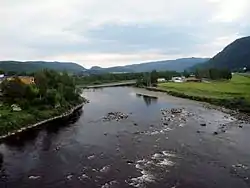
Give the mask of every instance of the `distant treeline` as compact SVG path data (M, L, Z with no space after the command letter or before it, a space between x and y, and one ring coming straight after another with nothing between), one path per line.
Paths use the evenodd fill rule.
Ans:
M94 84L92 85L99 84L112 82L116 82L130 80L142 80L146 81L147 80L149 75L156 75L153 73L157 73L157 78L155 77L152 79L155 80L156 78L156 81L158 77L167 79L168 80L172 78L172 76L179 76L182 74L175 71L166 71L160 72L152 71L152 73L115 73L97 74L91 75L79 77L80 76L75 76L75 80L77 85L89 85Z
M35 72L24 72L10 71L5 71L0 69L0 75L3 74L7 76L34 76L35 74Z
M213 80L217 80L224 79L228 80L232 78L232 72L228 69L221 69L212 68L208 69L197 69L195 72L196 79L197 78L205 78Z

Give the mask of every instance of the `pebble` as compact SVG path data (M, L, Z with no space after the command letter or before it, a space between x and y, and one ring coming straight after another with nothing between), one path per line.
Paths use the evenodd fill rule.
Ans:
M130 165L134 163L133 161L128 160L127 163L128 164Z
M202 126L205 127L206 125L206 123L199 124Z
M105 166L99 171L102 173L107 173L109 171L110 167L111 166Z
M91 155L93 156L89 156L88 159L91 160L95 158L95 155Z
M40 179L42 177L38 176L29 176L29 179L36 180L36 179Z
M74 175L68 175L67 178L69 180L71 180L73 176Z

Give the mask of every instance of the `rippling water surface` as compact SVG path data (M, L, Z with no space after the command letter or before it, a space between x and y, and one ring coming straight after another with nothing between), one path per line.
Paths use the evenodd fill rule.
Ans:
M0 145L0 187L8 187L12 188L23 187L100 187L104 188L111 187L164 187L175 188L180 187L184 188L195 187L199 188L206 187L241 187L250 187L250 172L249 168L250 162L249 125L238 121L231 116L215 110L207 109L200 103L134 88L126 87L116 87L93 90L85 90L82 94L92 102L84 106L83 110L75 114L68 120L58 121L35 130L29 131L18 137L8 140ZM129 115L127 119L107 121L101 119L110 112L121 112ZM171 109L174 108L181 108L183 112L179 114L163 113L161 109ZM206 126L200 126L205 122ZM215 130L218 134L214 135Z

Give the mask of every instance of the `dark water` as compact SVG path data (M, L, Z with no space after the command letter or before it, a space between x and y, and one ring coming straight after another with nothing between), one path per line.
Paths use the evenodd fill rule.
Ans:
M54 187L100 187L104 188L111 187L148 187L187 188L192 187L196 188L209 187L235 187L242 188L250 186L250 172L249 168L250 162L250 147L249 140L250 130L248 124L243 124L228 115L218 111L204 108L202 104L157 93L126 87L118 87L84 91L83 95L87 97L91 102L84 107L83 111L75 114L70 119L56 122L26 133L16 138L8 140L0 145L0 187ZM161 109L182 108L188 115L172 117L167 125L163 125ZM117 121L104 122L101 118L110 112L121 112L129 115L128 119ZM227 128L221 133L219 128L222 124ZM201 127L200 123L206 123L207 127ZM214 131L218 132L218 135L213 135ZM244 128L239 128L240 124Z

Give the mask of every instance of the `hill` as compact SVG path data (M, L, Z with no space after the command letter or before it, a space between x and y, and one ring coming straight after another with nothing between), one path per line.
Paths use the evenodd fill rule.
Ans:
M86 69L78 64L69 62L56 62L34 61L28 61L24 62L18 61L0 61L0 70L4 70L6 72L12 71L20 73L21 72L33 72L44 69L50 69L58 71L66 71L70 73L98 74L107 73L122 73L128 72L126 73L137 72L149 72L153 70L162 71L170 70L182 72L189 67L206 62L209 58L181 58L183 59L169 60L159 61L128 65L124 66L119 66L107 68L102 68L98 66L94 66L90 69Z
M86 71L87 70L83 67L75 63L67 62L63 63L59 62L54 62L36 61L28 61L24 62L18 61L0 61L0 70L3 70L7 72L11 71L18 72L33 72L44 69L50 69L58 71L66 71L70 73L76 73L84 71Z
M226 47L219 53L207 62L205 63L194 67L196 68L227 68L231 70L237 70L241 69L245 67L250 67L250 37L245 37L243 38L237 39L237 40L230 44Z
M153 70L162 71L169 70L181 72L190 67L195 65L203 63L209 60L208 58L196 58L192 57L194 58L185 58L173 60L169 60L150 62L138 64L134 64L130 65L113 67L100 69L100 67L99 66L96 70L100 71L109 72L148 72Z

